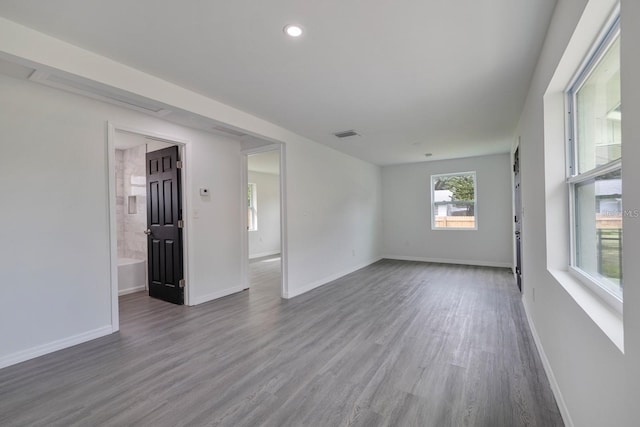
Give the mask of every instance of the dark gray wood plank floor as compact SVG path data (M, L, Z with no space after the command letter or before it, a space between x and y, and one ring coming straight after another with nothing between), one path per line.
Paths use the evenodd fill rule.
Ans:
M121 297L121 333L0 370L0 425L5 426L392 426L562 426L562 421L527 325L511 272L501 269L384 260L289 301L279 299L279 262L252 263L252 290L195 307L182 307L154 300L141 293Z

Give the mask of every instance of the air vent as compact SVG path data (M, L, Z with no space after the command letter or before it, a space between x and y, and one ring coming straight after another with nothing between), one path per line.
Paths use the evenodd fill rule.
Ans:
M346 130L348 131L343 131L334 133L334 137L335 136L338 138L346 138L356 136L360 136L356 131L352 130Z
M155 101L103 84L76 76L52 74L38 70L36 70L29 76L29 80L35 81L46 85L114 104L159 116L165 116L171 112Z
M218 125L212 128L215 130L238 137L242 137L247 135L248 134L227 127Z

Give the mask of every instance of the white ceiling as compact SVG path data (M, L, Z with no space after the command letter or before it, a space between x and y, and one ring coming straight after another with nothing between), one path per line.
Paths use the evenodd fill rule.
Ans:
M381 165L425 161L424 152L434 153L431 160L508 152L530 80L556 0L397 0L393 1L341 0L306 1L282 0L193 0L182 2L170 0L56 0L1 0L0 15L14 21L160 77L273 122L309 138L365 160ZM299 40L284 36L282 27L295 21L307 30ZM355 128L362 136L339 140L331 133Z

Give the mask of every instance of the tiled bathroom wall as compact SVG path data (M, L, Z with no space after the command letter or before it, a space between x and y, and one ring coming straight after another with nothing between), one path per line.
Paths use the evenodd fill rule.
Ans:
M124 225L124 150L115 150L116 195L116 209L117 241L117 254L118 258L125 258Z
M146 146L142 145L137 147L125 150L123 158L124 162L124 193L125 197L124 202L124 230L125 252L126 257L142 260L146 260L147 256L147 238L143 231L147 229L146 206L146 183L145 162Z
M146 260L147 256L147 239L144 231L147 227L146 220L146 184L145 161L146 146L143 145L125 150L116 150L116 177L117 185L116 189L118 236L118 257ZM120 185L120 175L121 179L122 185Z

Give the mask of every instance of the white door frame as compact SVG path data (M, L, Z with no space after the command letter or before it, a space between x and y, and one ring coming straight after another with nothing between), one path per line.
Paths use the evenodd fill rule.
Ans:
M280 191L280 233L281 255L281 298L288 298L288 256L287 233L287 223L286 216L287 208L286 185L286 145L283 143L275 143L242 151L241 178L241 205L244 219L241 223L242 231L242 235L241 250L242 254L241 265L241 281L243 289L249 288L249 260L248 237L248 219L246 214L244 214L247 210L247 200L246 196L248 181L248 156L254 154L277 150L279 151L280 157L279 167L280 173L279 179Z
M189 209L187 193L188 183L188 152L187 147L190 141L170 135L161 134L150 130L123 126L107 121L107 181L109 216L109 237L111 300L111 318L112 332L117 332L119 328L118 271L117 238L116 206L115 141L117 131L133 134L177 145L180 151L180 158L183 163L181 179L182 206L183 218L189 218ZM183 232L183 267L185 283L184 294L184 305L190 305L190 300L188 270L188 233L189 221L185 221Z

